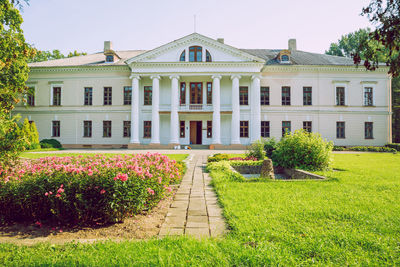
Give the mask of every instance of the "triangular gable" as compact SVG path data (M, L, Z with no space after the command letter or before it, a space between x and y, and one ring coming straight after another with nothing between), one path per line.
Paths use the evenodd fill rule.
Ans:
M235 61L250 62L256 62L265 63L265 60L236 48L217 41L213 39L197 33L193 33L184 37L161 46L129 59L125 61L128 65L135 62L158 62L153 60L155 60L158 58L162 58L163 54L166 54L170 52L174 53L173 60L169 60L168 62L174 61L178 63L179 59L175 52L181 51L186 46L194 43L208 47L211 47L216 50L220 53L225 53L231 57L235 57ZM162 59L159 62L167 61ZM177 51L173 51L177 49L181 49Z

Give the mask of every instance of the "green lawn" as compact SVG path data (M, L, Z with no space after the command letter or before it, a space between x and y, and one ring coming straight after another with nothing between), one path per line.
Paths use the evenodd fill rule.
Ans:
M224 239L210 239L199 241L183 237L174 239L170 238L161 240L113 242L98 243L93 245L69 244L64 246L45 244L29 247L20 247L8 244L0 244L0 265L93 265L97 266L124 265L149 266L184 265L209 266L222 265L254 266L261 265L311 265L330 266L357 265L370 266L400 265L400 155L371 153L360 154L334 154L334 168L341 170L322 173L332 179L325 181L285 181L241 183L235 182L217 183L216 188L232 231Z
M26 158L35 159L45 157L58 156L56 157L76 156L81 155L85 157L89 156L93 156L97 154L103 154L110 157L117 155L125 155L121 153L74 153L70 152L56 153L41 153L23 152L22 154L21 152L21 157ZM188 154L164 154L167 156L171 159L173 159L177 161L181 161L187 158Z

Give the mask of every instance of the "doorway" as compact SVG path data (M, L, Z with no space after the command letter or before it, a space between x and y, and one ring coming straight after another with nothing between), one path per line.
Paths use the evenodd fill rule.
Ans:
M190 121L190 144L202 144L202 121Z

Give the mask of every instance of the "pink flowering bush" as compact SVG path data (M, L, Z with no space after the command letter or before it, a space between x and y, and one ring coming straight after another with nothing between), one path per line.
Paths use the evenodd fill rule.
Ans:
M84 224L105 223L122 221L125 217L152 208L165 196L171 192L170 185L180 181L184 169L183 165L160 154L143 154L108 157L101 155L90 157L49 157L40 159L36 161L27 161L10 170L0 170L0 218L1 222L20 221L45 221L66 224Z

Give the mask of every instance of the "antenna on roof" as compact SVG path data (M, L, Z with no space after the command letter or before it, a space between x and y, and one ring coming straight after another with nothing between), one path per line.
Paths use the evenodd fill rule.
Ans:
M194 32L196 32L196 15L194 15Z

